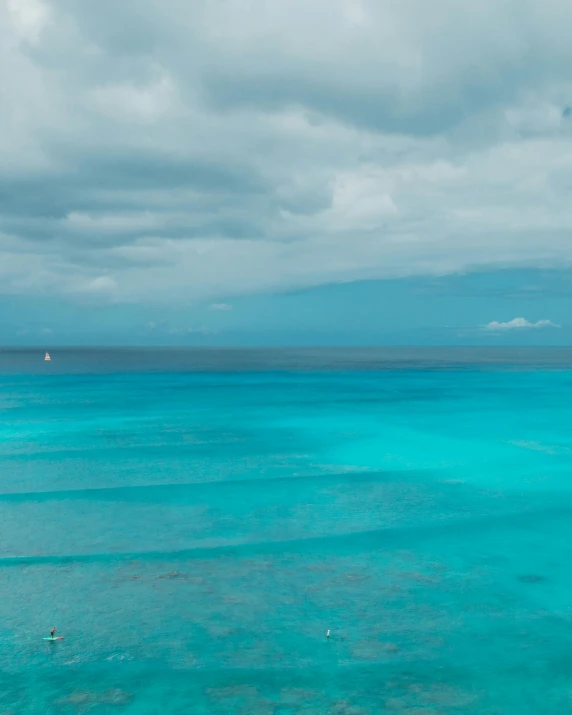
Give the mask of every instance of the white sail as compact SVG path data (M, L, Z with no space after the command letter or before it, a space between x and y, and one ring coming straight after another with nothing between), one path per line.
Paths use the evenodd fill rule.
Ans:
M46 361L50 361L51 359L51 358L48 352L46 351L44 360Z

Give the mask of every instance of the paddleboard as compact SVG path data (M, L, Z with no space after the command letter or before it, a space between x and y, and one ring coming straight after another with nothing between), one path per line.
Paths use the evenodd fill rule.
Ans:
M60 636L56 637L44 637L43 639L47 641L56 641L64 639L64 637L63 636Z

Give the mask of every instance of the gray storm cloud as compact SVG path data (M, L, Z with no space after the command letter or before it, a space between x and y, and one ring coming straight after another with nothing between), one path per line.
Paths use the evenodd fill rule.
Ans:
M562 266L572 258L568 188L572 181L572 125L570 121L572 48L567 31L572 21L572 5L564 0L477 3L367 0L197 0L191 3L180 0L9 0L0 7L0 80L3 110L0 114L0 272L4 293L88 294L102 300L198 300L359 279L447 273L479 267Z

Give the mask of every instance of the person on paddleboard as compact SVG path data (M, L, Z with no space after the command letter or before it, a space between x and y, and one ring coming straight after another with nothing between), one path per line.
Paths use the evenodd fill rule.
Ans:
M53 638L55 637L56 629L57 628L53 627L52 628L50 632L51 638Z

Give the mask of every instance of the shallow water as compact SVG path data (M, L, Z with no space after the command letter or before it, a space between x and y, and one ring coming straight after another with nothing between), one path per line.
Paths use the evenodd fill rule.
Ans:
M91 353L53 350L51 364L43 364L37 351L0 353L0 713L229 713L289 715L448 714L502 715L567 712L572 709L572 484L572 380L563 351L477 355L471 363L468 353L356 353L288 353L156 352L130 362L126 351ZM57 643L41 641L53 624L66 639Z

